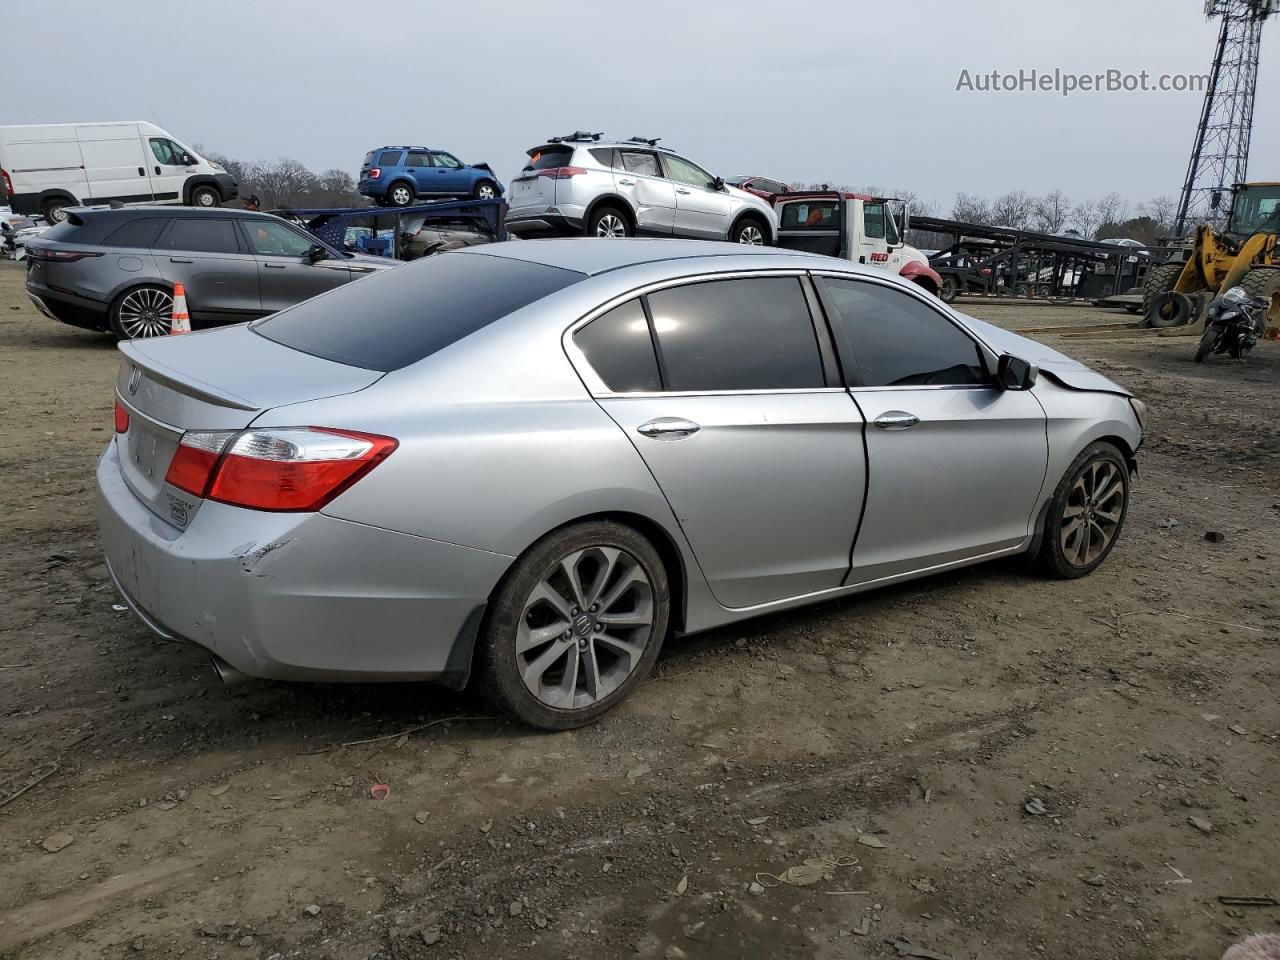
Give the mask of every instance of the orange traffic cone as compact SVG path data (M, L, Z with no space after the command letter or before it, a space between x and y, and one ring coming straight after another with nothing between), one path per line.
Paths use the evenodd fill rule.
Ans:
M179 282L175 286L174 291L170 335L190 333L192 330L190 322L183 284Z

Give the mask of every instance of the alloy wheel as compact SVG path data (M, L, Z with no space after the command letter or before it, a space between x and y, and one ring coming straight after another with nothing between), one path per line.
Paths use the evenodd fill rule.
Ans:
M619 215L611 213L605 213L597 222L595 233L596 237L615 238L626 237L626 225Z
M391 195L393 203L399 206L405 206L409 204L411 197L407 188L402 187L398 187L392 190Z
M741 229L739 233L739 242L748 245L763 245L764 241L763 235L760 229L754 224L748 224Z
M477 191L477 195L479 199L493 199L496 195L495 188L487 184L482 184Z
M587 708L615 692L636 669L652 639L656 612L652 584L642 565L630 554L618 548L599 546L575 551L560 559L528 595L516 630L515 647L517 669L526 687L542 704L564 710Z
M1062 512L1060 532L1060 541L1063 554L1069 563L1079 567L1086 566L1098 559L1108 548L1115 536L1124 515L1125 499L1127 494L1125 477L1115 463L1107 460L1096 460L1085 465L1072 485Z
M173 302L172 296L165 291L153 288L144 288L131 292L122 300L118 309L119 325L130 339L147 338L169 334Z

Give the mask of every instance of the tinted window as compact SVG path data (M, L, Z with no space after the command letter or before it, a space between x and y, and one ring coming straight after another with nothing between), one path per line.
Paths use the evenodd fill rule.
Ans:
M780 229L789 230L805 229L826 230L835 230L840 228L837 201L825 200L823 201L793 201L782 206L780 216Z
M431 165L426 152L418 152L412 151L408 154L407 167L426 167Z
M668 390L746 390L823 387L824 383L818 349L807 305L797 277L724 280L690 284L655 293L648 297L654 326L662 354Z
M757 189L772 193L782 193L787 191L786 185L779 182L763 179L758 179L751 184Z
M267 338L307 353L362 368L385 371L402 368L438 351L514 311L585 278L585 274L503 257L453 253L417 260L367 277L285 310L254 324L252 329Z
M238 253L239 249L233 223L229 220L199 218L171 219L169 229L165 230L156 245L156 249L219 253Z
M594 320L576 333L573 338L603 381L613 392L658 391L662 387L648 323L638 298L617 307Z
M629 172L656 177L661 176L658 166L656 156L651 153L636 151L618 150L621 167Z
M394 150L388 150L380 153L378 160L378 166L394 166L399 164L402 155L402 151Z
M246 220L243 225L249 240L250 248L255 255L268 256L302 257L307 254L317 241L310 237L302 235L282 223L266 220Z
M106 238L105 244L109 246L132 248L149 248L154 246L161 230L168 221L157 218L145 218L129 222L117 229Z
M684 159L673 155L666 155L664 159L670 179L686 184L702 188L710 187L714 179L709 173Z
M605 167L615 167L615 151L611 148L594 148L589 151L595 160Z
M544 148L531 154L529 163L525 166L523 170L539 170L563 166L568 164L573 152L572 148L556 146Z
M833 320L852 354L853 364L845 363L846 376L852 386L941 385L981 384L987 381L977 345L971 338L935 310L906 293L875 284L826 278L822 281L838 315Z

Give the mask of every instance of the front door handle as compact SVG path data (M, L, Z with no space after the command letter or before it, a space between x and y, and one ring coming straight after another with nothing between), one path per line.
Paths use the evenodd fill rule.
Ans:
M691 192L687 189L681 188L677 188L675 193L687 195Z
M154 167L155 173L157 175L161 175L161 169L158 165Z
M180 258L174 257L170 257L170 262L175 263L186 264L190 264L195 263L193 259Z
M908 412L897 410L885 412L876 418L873 422L876 427L887 430L904 430L912 427L919 423L919 418Z
M626 179L621 179L616 182L620 185L625 186L634 186L636 181L632 180Z
M686 419L673 417L663 417L646 422L637 428L638 432L647 437L658 440L679 440L692 435L700 430L700 425Z
M263 264L264 267L274 269L285 269L287 265L276 263L268 263Z

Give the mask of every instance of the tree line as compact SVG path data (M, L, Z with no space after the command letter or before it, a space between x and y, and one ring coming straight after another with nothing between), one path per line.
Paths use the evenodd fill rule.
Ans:
M371 201L358 195L354 177L345 171L335 168L315 173L301 162L290 158L282 158L271 161L240 161L212 151L207 151L196 145L196 151L210 161L220 164L238 181L241 199L257 196L263 210L327 207L353 207L370 205Z

